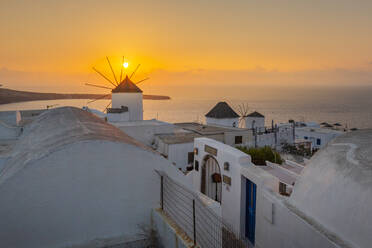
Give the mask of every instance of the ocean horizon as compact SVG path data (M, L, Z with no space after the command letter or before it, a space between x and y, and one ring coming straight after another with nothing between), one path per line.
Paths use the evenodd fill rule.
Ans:
M275 123L288 122L289 118L298 121L305 121L326 122L332 124L339 123L350 128L372 128L372 87L367 86L363 87L357 86L351 87L335 88L296 88L289 90L288 88L276 89L274 93L272 91L265 97L265 92L245 91L240 92L238 88L232 94L230 90L227 95L189 97L180 95L172 96L170 94L171 100L144 100L144 119L156 119L172 123L181 122L205 122L204 115L216 104L220 101L227 101L236 111L239 105L248 104L249 111L257 111L265 115L266 119L266 125L270 126L273 119ZM47 107L48 105L53 107L70 106L81 107L86 106L103 111L108 104L110 100L99 100L88 104L88 99L72 100L56 100L23 102L0 105L0 111L30 109L42 109Z

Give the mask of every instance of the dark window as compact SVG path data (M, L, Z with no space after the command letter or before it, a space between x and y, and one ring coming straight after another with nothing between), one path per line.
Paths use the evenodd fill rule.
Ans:
M321 145L321 139L318 138L317 141L317 145Z
M304 136L304 139L307 140L309 138L306 136Z
M195 170L198 171L199 171L199 162L196 160L195 159L194 166Z
M235 136L235 144L242 144L242 136Z
M192 164L194 161L194 152L189 152L188 155L188 164Z

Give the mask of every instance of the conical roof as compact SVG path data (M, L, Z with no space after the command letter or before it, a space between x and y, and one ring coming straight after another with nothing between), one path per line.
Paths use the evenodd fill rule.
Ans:
M142 93L142 90L134 83L129 79L128 74L123 81L115 88L112 91L112 93Z
M205 116L211 118L223 119L224 118L237 118L240 116L225 102L219 102L216 106L209 111Z
M256 111L253 112L245 116L248 117L259 117L263 118L265 116L260 113Z

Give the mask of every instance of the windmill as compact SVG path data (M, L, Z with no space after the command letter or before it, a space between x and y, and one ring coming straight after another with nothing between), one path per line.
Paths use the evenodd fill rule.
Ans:
M111 94L111 100L109 104L105 108L103 111L107 111L107 110L112 103L112 99L113 93L126 92L141 92L141 99L142 97L142 91L136 86L150 78L147 78L134 82L131 79L134 77L140 66L140 64L138 64L132 73L128 77L127 73L124 78L125 71L124 73L123 68L127 68L129 64L125 60L123 55L122 59L122 63L120 69L120 77L118 78L113 69L110 59L106 56L107 63L109 67L112 74L113 80L108 76L103 73L94 67L92 69L99 75L104 78L106 82L110 84L109 86L105 85L100 85L89 83L85 83L85 85L99 88L111 90L112 91L108 94L103 95L89 101L88 104L99 100L107 99Z
M240 127L244 127L245 123L242 122L245 121L245 117L248 115L249 107L248 109L248 104L243 104L245 103L238 105L237 108L236 107L238 113L240 117L239 116L239 121L238 126Z

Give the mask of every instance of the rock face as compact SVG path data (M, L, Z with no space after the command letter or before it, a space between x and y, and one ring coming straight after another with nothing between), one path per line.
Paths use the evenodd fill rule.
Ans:
M24 132L14 146L12 154L0 170L0 197L1 201L0 216L0 247L64 247L76 245L88 245L97 240L103 239L108 241L120 238L121 242L137 240L141 231L138 225L149 225L151 209L158 206L160 195L160 179L155 170L164 171L181 182L185 177L165 159L142 144L131 138L121 131L89 113L80 109L66 107L46 111L25 128Z
M47 93L30 92L24 91L18 91L4 88L0 88L0 104L4 104L20 102L29 101L46 100L69 99L93 99L102 97L106 94L69 94ZM167 96L153 95L143 95L143 99L148 100L168 100L171 98ZM111 99L111 94L105 97L101 99Z
M291 204L301 211L307 216L315 220L327 229L332 231L337 236L342 237L343 241L351 247L370 247L370 236L372 229L372 213L370 209L372 205L372 130L362 130L348 133L338 137L331 142L323 149L318 152L310 161L303 171L301 178L297 181L290 199Z

